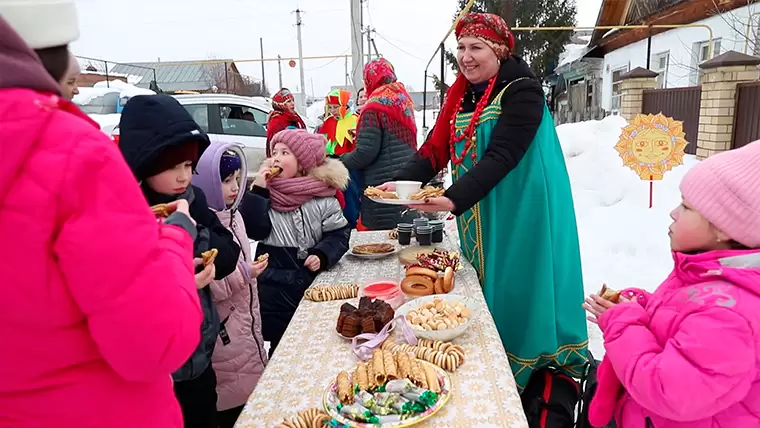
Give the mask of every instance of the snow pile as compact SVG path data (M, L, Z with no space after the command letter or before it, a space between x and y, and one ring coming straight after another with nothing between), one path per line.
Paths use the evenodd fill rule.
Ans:
M567 64L573 63L575 61L581 58L586 52L588 48L588 45L576 44L569 44L564 46L564 50L560 55L558 66L554 69L558 69Z
M95 83L93 87L79 87L79 93L74 97L73 102L79 105L86 105L92 102L95 98L103 96L110 93L119 93L121 98L129 98L138 95L152 95L156 93L151 90L137 87L131 84L118 80L113 80L108 83L104 81Z
M111 136L115 127L119 124L121 114L111 113L113 114L89 114L88 116L99 124L101 130L108 135Z
M637 287L652 291L664 280L673 267L667 232L671 221L669 214L681 201L678 185L689 168L698 162L694 156L687 155L682 165L665 174L664 179L654 183L653 208L649 209L649 181L643 181L630 169L624 166L614 147L627 121L619 116L609 116L603 120L561 125L557 129L571 180L579 233L584 280L585 294L596 293L604 282L614 289ZM603 355L601 332L596 325L589 323L590 347L597 359Z

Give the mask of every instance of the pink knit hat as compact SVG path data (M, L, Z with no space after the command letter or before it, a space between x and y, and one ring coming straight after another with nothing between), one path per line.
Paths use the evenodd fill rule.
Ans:
M735 150L724 152L708 158L692 168L686 175L679 186L685 201L717 228L739 243L750 248L760 248L760 140Z
M301 169L308 171L325 162L326 156L326 138L322 135L309 133L308 131L300 129L287 129L276 133L270 142L272 150L277 143L282 143L288 146L295 156Z

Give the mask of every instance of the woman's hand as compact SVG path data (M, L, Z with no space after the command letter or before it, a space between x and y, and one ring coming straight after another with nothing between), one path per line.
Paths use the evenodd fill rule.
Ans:
M389 192L394 192L396 191L396 187L395 182L387 182L377 186L376 187L376 188L382 191Z
M213 262L207 266L199 273L195 275L196 286L198 289L202 289L209 285L214 279L215 275L215 266ZM198 266L203 264L203 258L194 258L194 265Z
M251 278L257 278L268 266L268 258L260 262L256 261L251 262L248 264Z
M409 209L410 208L416 209L420 211L431 212L450 212L455 210L455 206L453 202L447 197L436 197L434 198L429 198L425 199L425 203L417 205L409 205Z
M586 318L593 323L598 324L598 318L607 310L617 305L615 303L611 302L595 294L591 294L585 300L582 306L590 315ZM620 298L620 302L629 302L630 300L622 296Z
M315 272L319 270L321 266L321 262L318 256L314 255L309 255L311 256L308 256L304 263L304 267L305 265L310 271Z
M179 212L185 214L190 220L194 226L197 225L196 221L191 217L189 210L189 204L187 200L183 199L179 199L175 201L168 204L170 208L171 212Z

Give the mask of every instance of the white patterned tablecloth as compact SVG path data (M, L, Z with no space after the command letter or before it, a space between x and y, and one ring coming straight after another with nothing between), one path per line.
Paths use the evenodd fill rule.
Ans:
M350 343L337 335L335 329L340 306L347 301L315 302L303 299L276 351L238 420L236 428L272 427L306 408L321 407L323 391L339 371L354 366L356 359L350 349ZM491 315L487 308L475 270L465 260L463 269L457 273L454 294L469 296L482 304L481 315L465 334L454 341L466 350L465 363L451 376L453 383L453 395L451 401L433 417L417 426L463 428L507 427L528 428L510 366ZM360 260L347 255L331 270L320 274L313 284L322 284L354 282L359 283L379 278L401 279L404 270L395 257L378 260ZM354 232L351 244L378 242L389 242L386 232ZM459 250L455 237L448 237L441 246L450 250ZM347 300L357 305L358 299Z

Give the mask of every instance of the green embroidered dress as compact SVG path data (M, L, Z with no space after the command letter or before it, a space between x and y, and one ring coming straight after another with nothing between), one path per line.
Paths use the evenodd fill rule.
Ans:
M457 219L459 234L464 255L478 271L486 300L506 350L520 391L525 387L533 370L549 365L561 368L570 375L579 377L586 361L587 337L585 317L581 306L584 296L576 222L568 174L554 125L548 108L544 107L543 119L527 152L514 170L510 171L487 196ZM484 109L476 128L477 160L482 157L501 112L501 98L508 86ZM467 153L463 162L452 170L454 182L473 166L471 153ZM459 113L456 118L457 133L462 133L473 118L473 113ZM465 148L463 139L454 149L459 153Z

